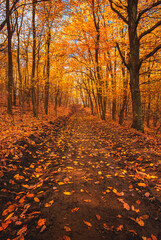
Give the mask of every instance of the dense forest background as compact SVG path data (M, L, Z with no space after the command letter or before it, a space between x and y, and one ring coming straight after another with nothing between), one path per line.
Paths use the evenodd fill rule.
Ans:
M103 120L110 116L115 121L122 125L127 122L134 128L143 132L146 127L160 131L161 109L160 105L161 99L161 66L160 62L161 56L161 1L155 0L86 0L82 1L76 0L67 1L59 0L50 0L46 1L40 0L0 0L0 7L0 77L0 103L1 113L13 115L16 110L21 115L32 110L34 117L38 117L42 112L47 114L54 110L56 116L58 107L62 106L67 107L74 103L81 104L85 107L90 107L92 113L98 116Z

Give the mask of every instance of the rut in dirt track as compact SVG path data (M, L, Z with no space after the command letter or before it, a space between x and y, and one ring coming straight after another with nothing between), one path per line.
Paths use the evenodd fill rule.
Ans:
M56 141L57 142L49 156L55 156L55 161L57 165L53 163L43 170L43 184L39 189L39 193L43 192L43 197L40 203L34 203L34 210L40 212L41 219L46 219L45 228L40 232L40 228L36 228L38 217L29 221L25 239L50 240L87 240L116 239L120 240L139 239L161 239L161 233L160 226L161 222L160 201L160 195L154 190L155 179L146 178L140 170L140 175L136 172L135 168L141 164L139 158L145 160L145 155L148 160L142 162L145 164L149 163L151 157L155 157L151 154L152 144L150 141L145 143L149 145L149 153L145 152L143 148L138 148L137 141L132 141L138 138L137 134L131 138L132 132L123 137L123 131L117 130L88 114L83 110L79 110L71 116L65 128L62 129ZM46 203L52 202L51 207L44 207ZM123 142L128 138L128 143Z

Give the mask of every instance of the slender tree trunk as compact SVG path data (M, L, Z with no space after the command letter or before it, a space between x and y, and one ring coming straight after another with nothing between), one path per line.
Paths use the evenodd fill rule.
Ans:
M20 60L20 35L17 29L17 61L18 69L19 83L19 105L22 106L22 77L21 73Z
M128 77L127 77L125 72L125 68L126 67L122 66L122 70L123 84L123 100L122 105L120 110L119 119L119 124L122 125L124 121L126 106L127 108L127 95L128 81Z
M114 73L112 75L112 91L113 95L112 104L112 120L115 121L116 121L116 47L115 49L115 54L114 69Z
M16 92L17 78L17 72L16 70L15 75L14 77L15 81L13 81L13 106L16 106L16 102L17 98Z
M33 112L33 116L36 117L37 117L36 100L36 94L35 81L36 83L35 79L35 75L36 59L36 31L35 22L36 6L36 0L32 0L32 25L33 41L32 58L32 100Z
M10 7L10 0L6 0L6 10L7 22L7 26L8 42L8 101L7 110L8 114L13 114L12 109L12 99L13 83L13 71L12 54L12 32L10 22L10 17L9 13Z
M151 99L150 84L150 72L148 75L148 99L147 114L146 119L148 129L150 126L150 119L151 105ZM149 69L150 71L150 68Z
M45 113L48 114L48 110L49 96L49 85L50 69L50 55L49 57L50 49L50 39L51 41L50 26L48 30L47 41L47 67L46 72L47 70L47 75L45 85Z

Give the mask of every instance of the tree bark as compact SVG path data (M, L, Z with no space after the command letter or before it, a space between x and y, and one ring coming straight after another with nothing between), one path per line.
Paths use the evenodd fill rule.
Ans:
M49 96L49 85L50 69L50 54L49 56L50 50L50 41L51 39L50 28L49 26L47 37L47 65L46 72L47 70L47 75L45 83L45 107L44 105L45 109L45 113L48 114L48 110Z
M32 56L32 100L33 112L33 116L36 117L37 117L36 100L36 95L35 82L35 78L36 62L36 30L35 23L36 7L36 0L32 0L32 27L33 39Z
M142 132L144 132L143 123L143 117L141 99L140 89L139 82L139 72L140 68L139 61L139 51L140 45L139 40L137 34L137 12L138 0L128 0L128 31L129 35L130 51L129 61L130 81L130 87L132 100L133 120L132 127Z
M8 114L13 114L12 107L12 99L13 83L13 70L12 53L12 33L10 21L10 14L9 16L10 8L9 10L10 6L10 0L6 0L6 17L7 15L6 19L7 23L8 45L8 101L7 110Z

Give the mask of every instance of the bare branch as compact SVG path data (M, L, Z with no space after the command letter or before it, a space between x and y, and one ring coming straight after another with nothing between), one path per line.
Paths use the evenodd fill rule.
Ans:
M139 68L140 68L143 62L144 61L151 57L160 49L161 49L161 44L160 44L149 53L141 58L139 64Z
M118 43L116 41L116 45L118 50L123 63L124 63L124 64L129 70L129 64L127 64L125 58L122 53Z
M140 20L140 19L144 13L145 13L149 11L153 8L161 4L161 1L158 0L158 1L152 4L148 7L143 10L138 14L137 23L138 24Z
M109 0L111 9L116 13L117 13L118 16L127 24L128 24L128 20L115 8L114 9L113 2L112 0Z
M20 0L15 0L15 1L12 6L10 10L9 11L8 15L5 19L0 25L0 31L2 31L7 21L7 19L8 17L9 16L13 14L12 13L18 9L19 8L23 6L31 5L33 3L27 3L26 5L26 3L19 5L16 7L16 5L19 1ZM39 0L41 1L37 1L36 3L40 3L45 1L49 1L47 0Z
M145 35L149 34L159 26L161 25L161 21L157 22L154 26L149 29L145 31L140 35L138 39L139 39L139 42Z

